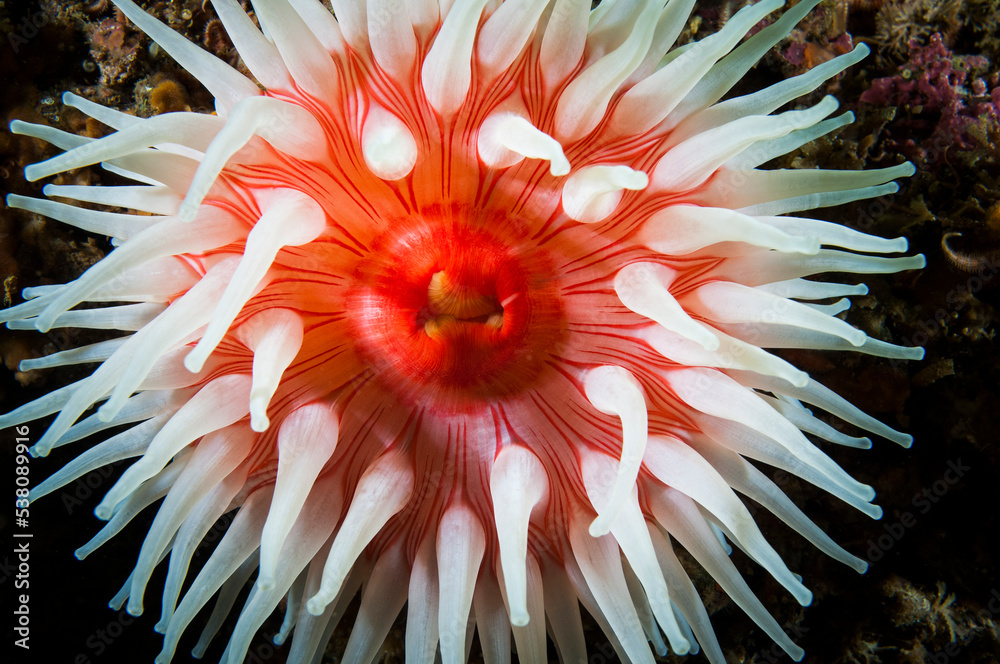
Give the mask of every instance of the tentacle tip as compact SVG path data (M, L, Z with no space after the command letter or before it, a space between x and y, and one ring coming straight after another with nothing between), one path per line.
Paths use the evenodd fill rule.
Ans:
M832 106L833 111L834 110L839 107L840 103L839 99L835 95L829 94L821 99L820 103L824 106Z
M285 642L287 638L287 634L278 632L280 633L275 635L273 639L273 643L277 646L282 646Z
M306 606L309 613L314 616L321 616L325 610L327 604L317 593L317 595L309 599Z
M903 168L901 168L901 177L911 177L916 173L916 169L915 165L911 162L907 161L902 164Z
M40 166L40 164L36 164L25 167L24 172L25 179L30 182L34 182L41 179L47 175L44 170Z
M873 445L871 439L867 437L861 437L858 442L858 449L871 449Z
M193 221L197 215L199 205L189 201L184 201L178 210L177 217L183 222L189 223Z
M260 591L264 592L268 592L274 589L275 585L275 581L272 574L268 574L266 575L262 575L257 581L257 585Z
M83 546L74 551L73 555L75 559L79 561L83 561L87 557L88 553Z
M671 640L671 646L673 649L675 654L680 655L685 655L690 653L692 647L690 642L686 639L680 639L675 643Z
M106 521L110 519L113 513L113 509L111 507L107 506L102 503L95 508L94 513L97 518L103 521Z
M193 374L199 373L203 368L206 359L196 346L196 348L186 355L183 362L186 369Z
M264 414L251 412L251 429L257 433L261 433L267 430L270 425L269 418Z
M706 351L713 352L717 351L721 345L719 338L710 333L698 334L696 338L697 343L703 347Z
M797 371L787 378L793 386L799 388L805 388L808 384L810 379L808 373L803 371Z
M121 406L117 402L113 403L109 401L99 408L97 412L97 416L100 421L106 423L111 422L119 412Z
M511 625L515 627L523 627L529 624L530 617L527 611L519 610L511 611L510 620Z
M893 252L898 253L905 253L909 247L909 243L906 237L898 237L891 240Z
M854 49L854 53L859 53L861 57L865 57L870 53L871 49L864 43L859 43Z
M873 504L871 512L871 517L875 520L880 520L883 515L883 509L879 506Z
M919 264L913 269L921 269L925 268L927 263L926 258L924 254L918 254L914 256L915 261Z
M860 574L864 574L868 571L869 567L869 563L866 561L858 559L856 563L853 567Z
M40 443L28 449L30 455L34 458L46 457L49 453L51 448L48 446L44 446Z
M154 633L155 632L162 635L165 634L169 623L169 621L160 619L162 620L158 622L153 626Z
M588 531L591 536L597 538L609 534L610 530L610 519L603 515L599 515L589 526Z
M139 602L132 602L130 601L126 608L127 613L133 616L137 617L142 615L143 611L143 605Z
M897 442L902 448L908 449L912 447L914 440L913 436L908 434L902 434Z
M796 249L796 252L807 255L814 255L818 254L822 247L822 244L819 238L809 238L802 241Z

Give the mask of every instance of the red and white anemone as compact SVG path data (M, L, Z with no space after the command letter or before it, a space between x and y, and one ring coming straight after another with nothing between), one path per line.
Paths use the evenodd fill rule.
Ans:
M763 0L739 10L718 33L672 50L695 1L530 0L332 0L333 12L315 0L253 0L255 21L233 0L211 1L253 79L193 45L128 0L113 0L120 10L215 95L216 114L177 112L141 119L67 93L62 101L117 131L99 140L16 121L11 131L47 141L65 152L25 169L31 181L95 163L135 183L123 186L44 186L50 201L10 195L7 203L113 240L110 254L69 284L28 288L23 303L0 312L9 329L98 328L126 331L119 338L22 362L22 370L97 363L93 374L0 417L4 426L57 415L32 452L39 456L121 424L129 427L88 449L31 491L36 499L108 463L134 458L95 511L107 524L76 556L88 556L145 508L162 499L130 578L111 604L139 615L153 568L169 559L158 630L166 634L159 664L171 661L182 631L215 594L219 604L194 652L203 653L245 582L258 574L229 641L224 661L239 663L260 624L284 601L285 620L276 641L292 636L288 662L316 662L348 603L360 592L360 610L343 660L371 663L405 603L407 661L460 664L476 631L487 663L509 661L513 638L520 662L545 662L547 633L565 663L587 660L579 605L593 615L624 662L652 662L655 653L704 651L713 664L724 662L708 615L674 549L682 545L791 658L803 655L755 597L727 557L728 542L740 547L805 606L812 596L766 541L736 491L764 506L827 554L861 572L867 566L823 534L750 459L792 473L877 519L873 489L851 478L822 449L830 444L866 448L870 439L846 435L812 413L807 404L906 447L912 439L864 413L764 347L850 350L896 359L919 359L923 352L874 339L837 317L866 286L807 278L822 273L889 273L923 267L922 256L885 257L907 251L906 239L882 239L798 213L895 191L912 164L870 171L762 170L756 167L852 121L833 98L772 114L864 57L865 46L753 94L719 100L819 2L803 0L773 19L782 0ZM234 509L233 523L196 578L185 581L194 549L218 518ZM134 210L125 214L77 206L66 200Z

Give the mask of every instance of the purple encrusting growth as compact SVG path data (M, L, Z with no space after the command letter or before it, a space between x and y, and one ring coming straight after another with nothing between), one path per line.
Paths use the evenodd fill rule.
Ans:
M986 78L969 75L986 70L989 65L987 57L976 55L956 56L943 42L940 34L934 34L926 45L913 40L909 44L909 61L899 66L897 75L875 79L868 90L859 97L862 102L882 107L896 107L906 118L896 124L907 132L900 135L900 149L908 158L921 162L936 162L944 157L944 147L951 146L965 150L973 149L978 145L971 133L984 122L997 122L1000 117L1000 77L995 71ZM942 146L928 159L928 149L920 146ZM918 141L913 136L930 133L930 141Z

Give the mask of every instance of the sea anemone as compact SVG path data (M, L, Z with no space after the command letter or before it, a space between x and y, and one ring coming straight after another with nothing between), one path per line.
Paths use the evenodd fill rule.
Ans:
M851 122L832 99L770 115L865 56L865 46L755 93L719 101L819 1L803 0L771 20L782 0L762 0L737 12L719 32L672 50L695 0L511 0L333 0L333 14L316 0L253 0L255 22L234 0L211 2L253 80L189 42L127 0L113 0L120 10L215 95L216 113L170 112L143 120L67 93L62 101L117 131L97 140L17 121L11 131L45 140L66 152L25 169L30 181L93 164L137 183L125 186L44 186L44 194L88 206L10 195L7 203L113 240L109 255L71 283L24 289L25 301L0 313L11 329L96 328L126 331L124 336L21 363L22 370L99 363L91 375L2 416L4 427L58 414L31 450L37 457L114 427L117 434L93 446L31 491L34 500L104 465L135 458L95 509L106 526L75 554L85 558L151 504L162 499L131 576L111 604L138 616L153 568L169 556L158 630L166 636L157 663L170 662L184 629L217 592L220 599L194 654L202 654L246 582L257 573L223 659L240 663L263 621L284 601L279 643L292 635L288 662L317 662L348 603L361 594L344 661L371 662L405 603L407 661L462 663L476 631L486 663L508 661L513 637L520 662L546 662L547 634L564 662L587 661L580 606L592 615L623 662L652 662L654 653L703 651L713 664L725 661L705 608L674 548L681 545L790 657L803 655L749 589L726 554L731 542L807 606L812 596L765 539L736 491L761 504L828 555L861 572L867 564L836 545L752 461L790 472L877 519L873 489L849 476L814 441L865 449L871 441L842 432L804 404L907 447L912 439L869 416L765 348L849 349L887 358L915 359L923 353L869 337L837 316L866 286L805 278L822 273L889 273L923 267L922 256L878 257L907 250L907 240L877 238L840 225L788 214L894 192L911 164L869 171L761 170L756 167ZM226 534L193 580L187 579L193 551L219 517L236 510Z

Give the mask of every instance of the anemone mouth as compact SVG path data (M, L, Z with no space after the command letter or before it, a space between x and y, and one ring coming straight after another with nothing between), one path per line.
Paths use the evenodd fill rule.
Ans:
M348 297L353 339L363 362L385 388L407 402L430 403L445 410L466 408L521 393L537 384L550 359L557 355L566 338L565 318L551 255L527 236L519 222L498 211L478 211L468 206L428 209L410 218L397 220L374 242L370 255L358 264Z

